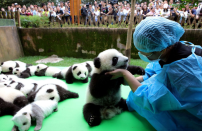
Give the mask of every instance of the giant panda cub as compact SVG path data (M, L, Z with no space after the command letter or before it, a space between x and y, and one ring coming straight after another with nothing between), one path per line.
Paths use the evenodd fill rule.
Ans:
M67 84L64 82L60 80L56 79L48 79L46 80L39 80L35 82L30 82L32 83L26 84L23 88L22 87L20 91L27 96L31 95L31 94L36 92L39 88L43 86L43 85L52 84L58 85L64 88L64 89L68 89Z
M27 67L31 65L29 64L28 64L18 61L4 61L6 62L2 62L1 65L2 69L2 73L7 74L12 74L13 69L19 67Z
M22 67L20 68L16 68L13 70L13 74L16 75L21 78L29 78L30 76L34 76L36 71L37 71L37 66L30 66L26 68Z
M54 75L53 77L60 79L65 79L66 81L66 83L71 84L75 81L77 81L78 80L84 82L82 83L87 83L88 81L88 73L89 75L88 68L83 64L75 64L70 67L68 67L64 69L60 72Z
M94 72L94 67L95 69L93 61L87 61L80 64L84 64L87 68L89 72L89 77L93 77L92 76Z
M5 87L9 84L8 79L7 81L8 77L6 75L2 74L0 74L0 88Z
M54 112L58 110L57 108L57 104L58 105L56 101L46 100L42 101L40 101L34 102L26 106L16 113L12 119L12 120L14 124L14 128L13 126L12 131L19 131L17 130L23 131L27 131L30 127L32 123L30 122L35 121L36 121L36 126L34 130L37 131L41 129L42 127L42 123L44 119Z
M49 83L51 84L47 84L40 86L42 87L37 87L39 88L35 91L29 94L28 97L29 102L31 102L41 100L55 100L59 102L65 100L69 98L78 98L79 96L78 94L67 90L68 89L56 84L53 84Z
M133 74L138 74L143 75L144 73L144 69L140 67L136 66L128 66L128 57L124 56L121 53L114 49L109 49L105 51L104 51L99 54L97 58L94 59L95 70L93 75L92 76L87 92L86 104L84 105L83 112L84 117L87 122L90 126L95 126L100 124L102 119L109 119L118 114L124 111L128 110L126 103L126 100L121 97L121 84L124 84L124 80L122 77L112 80L111 81L112 75L105 75L106 72L108 72L112 71L116 69L130 69L129 71Z
M0 97L0 106L1 104L0 109L0 116L8 115L12 115L12 116L16 114L16 111L17 113L20 109L21 108L17 106L12 103L4 101L5 100Z
M0 88L0 98L4 100L6 102L12 103L13 104L21 108L28 104L28 100L24 95L23 93L17 90L10 88Z
M26 67L16 67L18 68L14 68L12 72L13 75L17 75L19 77L21 73L21 72L27 69Z
M66 74L68 71L70 67L67 67L63 69L58 73L57 72L54 76L53 74L53 78L61 79L65 79Z
M59 68L53 67L49 67L46 65L42 64L38 64L37 67L35 74L37 76L50 76L51 77L57 73L59 73L61 70Z

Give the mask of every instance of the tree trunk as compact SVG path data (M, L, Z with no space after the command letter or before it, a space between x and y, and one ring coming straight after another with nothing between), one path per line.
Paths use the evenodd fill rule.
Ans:
M131 0L131 11L129 24L128 28L127 37L126 48L125 55L129 58L129 62L130 64L131 52L131 47L132 33L132 29L134 22L133 24L134 20L134 9L136 1L137 0Z

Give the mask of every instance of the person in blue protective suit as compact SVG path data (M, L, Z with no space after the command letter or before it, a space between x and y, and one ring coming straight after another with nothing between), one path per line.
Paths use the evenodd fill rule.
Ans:
M152 62L147 65L145 69L145 75L143 76L136 77L136 79L140 82L142 82L146 80L156 74L159 74L160 73L162 69L159 63L159 61L155 61L157 62Z
M132 91L129 94L127 100L127 104L130 111L135 111L148 120L148 121L156 130L161 131L198 131L202 130L202 56L202 50L200 46L188 45L179 42L180 38L184 33L184 29L177 23L161 17L149 17L144 20L137 26L133 35L134 45L139 51L139 55L142 60L149 62L159 61L159 63L162 68L161 72L154 75L141 83L131 74L127 70L119 69L115 70L111 72L107 73L113 75L112 79L115 79L119 77L123 77L130 87Z

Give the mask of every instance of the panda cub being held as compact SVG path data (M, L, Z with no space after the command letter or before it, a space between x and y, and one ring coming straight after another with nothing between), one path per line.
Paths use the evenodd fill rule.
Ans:
M95 65L94 73L92 76L89 86L87 90L87 94L86 103L83 108L83 114L85 119L90 126L95 126L100 124L102 119L109 119L123 111L127 111L128 109L126 104L126 100L121 97L121 84L124 84L124 80L123 77L111 80L112 76L113 75L105 75L106 72L108 72L112 71L116 69L126 69L133 74L137 74L142 75L146 72L144 70L142 67L134 66L128 66L128 57L125 56L116 50L114 49L109 49L105 51L104 51L99 54L97 58L94 59L94 67Z

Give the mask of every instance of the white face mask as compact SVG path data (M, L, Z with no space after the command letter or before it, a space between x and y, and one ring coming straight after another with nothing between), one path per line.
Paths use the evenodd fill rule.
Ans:
M146 56L142 54L139 52L138 53L139 56L143 61L151 63L152 62L160 61L160 58L162 54L161 52L160 57L159 55L158 59L154 60L150 60L147 58L153 55L153 53L148 56Z

